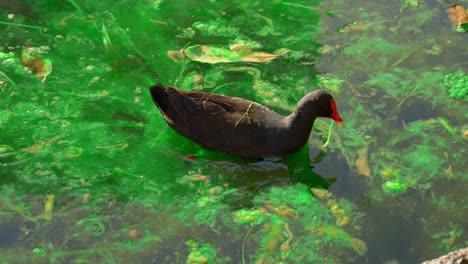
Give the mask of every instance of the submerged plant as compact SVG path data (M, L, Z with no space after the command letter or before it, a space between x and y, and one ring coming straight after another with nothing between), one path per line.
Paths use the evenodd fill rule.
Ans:
M440 21L445 7L423 1L389 1L384 5L371 2L358 4L351 1L116 1L66 0L60 6L46 0L2 1L0 9L0 191L0 229L8 233L0 238L2 261L6 263L102 262L211 263L351 263L365 260L378 263L383 255L402 263L420 261L422 256L433 255L466 246L464 191L466 175L466 73L461 71L466 64L466 42L463 34L454 33ZM190 90L198 90L248 98L287 113L304 94L319 87L330 90L335 96L346 127L330 130L326 148L316 144L317 134L311 139L310 150L320 149L324 159L310 160L305 150L300 162L308 179L322 174L339 179L328 190L296 184L281 161L273 163L280 169L255 170L256 163L205 151L163 126L164 120L157 115L146 89L157 82ZM410 250L403 255L389 250L397 243L386 236L387 227L402 228L406 221L417 222L417 228L403 236ZM167 55L172 50L184 50L198 60L213 52L215 60L234 59L228 63L205 64L175 56L176 62ZM265 57L252 58L250 50L274 51L285 47L292 52L268 63L251 62ZM385 222L395 212L404 215L403 221ZM316 122L315 129L326 131L324 122Z
M449 96L453 98L460 99L465 99L468 93L468 75L462 72L458 73L455 73L447 74L444 79L444 83L447 88L448 88Z

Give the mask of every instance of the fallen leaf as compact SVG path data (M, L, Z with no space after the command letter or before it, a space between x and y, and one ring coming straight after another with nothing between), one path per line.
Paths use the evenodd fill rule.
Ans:
M47 76L51 73L53 69L51 60L47 59L42 56L48 49L47 47L24 47L21 56L21 62L27 67L32 69L37 77L45 78Z
M216 186L208 190L208 193L212 195L215 195L221 193L222 189L223 191L222 187L218 186Z
M203 45L196 45L187 48L183 50L184 55L193 61L212 64L220 63L239 62L260 62L262 63L269 62L274 59L285 55L291 51L286 49L278 54L274 54L265 52L258 52L242 49L228 49Z
M291 51L289 50L286 51L280 54L272 54L264 52L251 52L247 55L242 57L242 61L253 62L268 62L278 57L285 55Z
M45 220L51 220L52 218L52 214L54 203L55 196L53 195L47 195L47 199L45 202L43 218Z
M447 9L449 19L453 26L459 27L463 24L468 23L468 11L466 10L464 6L455 4L448 8L448 11Z
M186 48L182 51L187 57L193 61L197 61L210 64L231 62L240 61L240 57L238 53L234 51L231 51L226 49L214 47L210 47L205 45L197 45Z
M299 213L295 210L291 208L287 205L280 205L275 207L272 203L268 202L266 202L265 205L267 209L280 216L289 217L293 219L297 219L299 217Z
M341 28L340 31L342 33L357 32L361 32L367 30L369 27L369 25L362 22L353 22L351 23L350 23Z
M367 151L366 149L362 149L358 151L359 158L356 160L355 164L358 170L359 174L360 174L364 176L369 177L371 172L368 164L367 155Z
M132 229L128 231L128 236L131 238L136 238L138 234L138 231L134 229Z
M445 175L449 177L453 177L454 175L453 170L451 165L450 164L448 168L444 170Z
M44 60L38 60L33 62L32 69L33 67L36 76L38 77L42 77L42 78L47 76L51 73L53 69L51 60L47 59L42 59Z
M318 198L323 201L326 201L332 198L333 196L333 194L328 190L320 188L310 188L311 192Z
M209 178L208 176L196 174L197 175L191 175L189 178L190 181L199 182L197 181L209 182Z
M183 51L173 51L171 50L167 52L167 56L172 60L177 63L178 63L184 59L184 55Z
M83 197L83 203L88 203L90 201L91 195L89 194L84 194Z
M41 152L43 147L48 147L50 146L59 139L62 137L59 135L56 136L47 140L43 141L38 144L28 147L22 149L24 153L25 152L33 154L36 154Z

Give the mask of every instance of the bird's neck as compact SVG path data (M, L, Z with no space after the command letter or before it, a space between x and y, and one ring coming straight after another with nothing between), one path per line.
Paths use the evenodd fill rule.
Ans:
M286 126L291 128L289 129L290 135L290 140L294 145L298 146L302 146L307 142L310 135L313 124L316 118L306 112L300 111L296 111L285 118Z

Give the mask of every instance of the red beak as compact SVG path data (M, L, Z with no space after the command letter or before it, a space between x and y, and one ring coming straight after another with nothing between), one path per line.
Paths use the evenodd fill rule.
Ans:
M330 118L332 119L341 127L343 126L343 122L339 114L338 113L334 99L331 99L330 102L331 107L332 111L332 115L331 113Z

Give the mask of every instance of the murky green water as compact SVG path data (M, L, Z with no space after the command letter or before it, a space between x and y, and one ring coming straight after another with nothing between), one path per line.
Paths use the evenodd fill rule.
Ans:
M3 263L237 263L416 263L467 246L466 166L468 65L467 34L454 31L447 17L448 4L441 1L196 1L74 1L0 1L0 253ZM322 148L327 136L329 119L317 121L308 147L281 161L264 161L238 158L204 150L168 128L149 96L148 88L156 83L248 98L287 114L305 93L317 87L330 90L336 99L345 127L334 127L330 144ZM274 53L288 48L291 52L268 63L242 62L207 64L167 54L197 45L228 49L235 44L239 48ZM195 161L186 157L191 154L197 155Z

